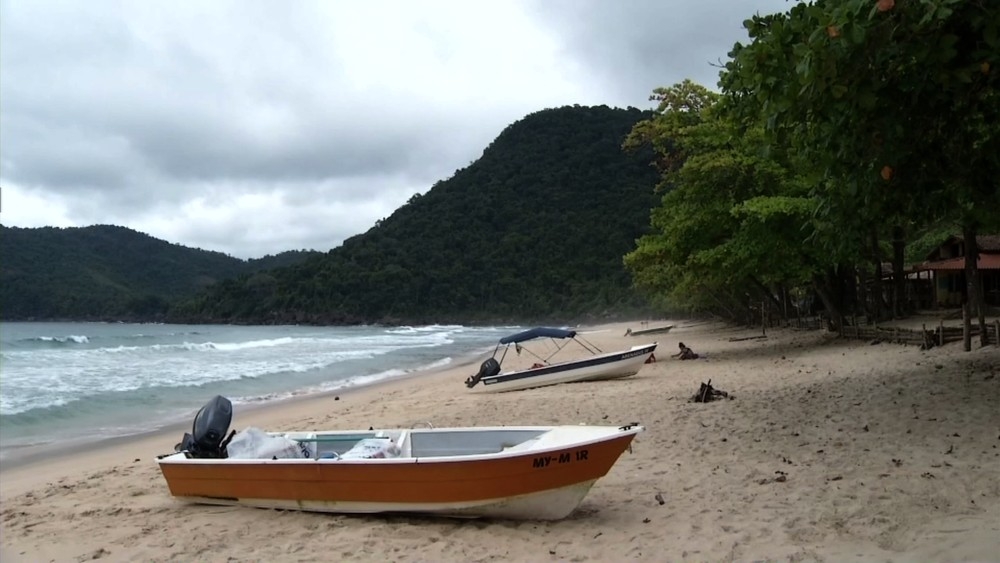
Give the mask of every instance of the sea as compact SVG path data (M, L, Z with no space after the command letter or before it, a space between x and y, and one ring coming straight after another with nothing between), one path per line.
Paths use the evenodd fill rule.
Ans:
M500 337L523 329L517 326L472 327L459 325L318 327L310 326L261 326L29 322L0 322L0 461L33 446L58 446L145 433L192 419L197 410L217 394L232 400L236 420L241 406L258 405L304 395L344 390L423 371L470 363L470 374L488 357Z

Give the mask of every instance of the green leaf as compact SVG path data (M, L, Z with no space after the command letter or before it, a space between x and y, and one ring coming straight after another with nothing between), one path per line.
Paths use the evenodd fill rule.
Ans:
M857 92L856 97L858 101L858 104L862 109L869 110L875 107L877 100L875 94L869 90L864 90L866 91Z

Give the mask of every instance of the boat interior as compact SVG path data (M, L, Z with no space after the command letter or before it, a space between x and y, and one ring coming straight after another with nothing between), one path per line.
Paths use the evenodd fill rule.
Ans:
M398 458L425 457L444 457L491 454L507 451L532 449L540 446L544 435L551 433L550 429L543 428L527 429L503 429L470 431L438 429L398 429L363 432L289 432L282 435L299 442L310 442L315 444L314 459L334 458L342 455L364 439L388 439L399 448Z

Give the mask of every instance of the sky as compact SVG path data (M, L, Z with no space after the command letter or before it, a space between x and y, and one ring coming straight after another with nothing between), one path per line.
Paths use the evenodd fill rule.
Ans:
M756 13L788 11L790 0L371 0L177 0L170 2L94 0L0 0L0 224L16 227L122 225L170 242L247 259L293 250L329 250L385 218L412 197L474 162L505 127L533 112L572 104L649 108L652 89L690 79L715 89L720 65L735 42L747 40L741 22Z

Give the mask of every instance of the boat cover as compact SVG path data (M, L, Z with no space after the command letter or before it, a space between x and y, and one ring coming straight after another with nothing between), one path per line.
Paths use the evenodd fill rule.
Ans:
M572 338L576 336L575 331L546 327L537 327L525 331L501 338L499 342L502 344L516 343L543 337L556 338Z

